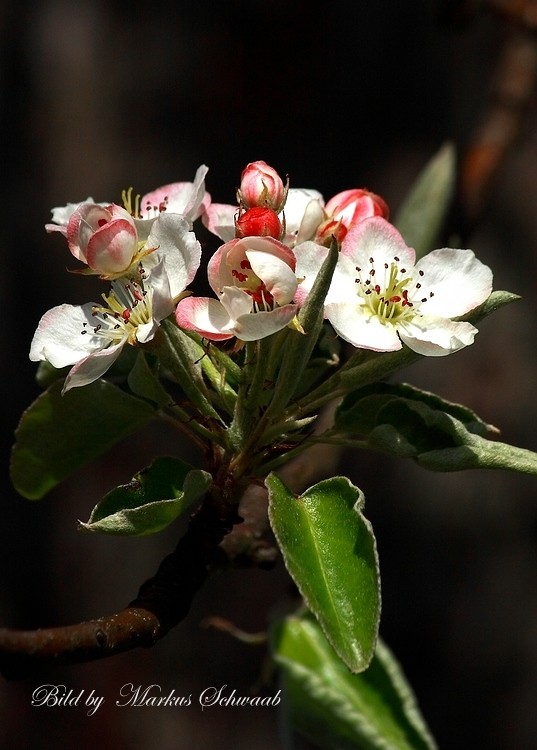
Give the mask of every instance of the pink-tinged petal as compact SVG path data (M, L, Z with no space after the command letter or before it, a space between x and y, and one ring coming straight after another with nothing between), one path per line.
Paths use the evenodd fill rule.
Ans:
M399 326L399 334L403 342L414 351L425 356L444 356L457 351L473 343L476 334L478 330L468 322L456 322L449 320L432 318L428 317L416 317L410 322Z
M279 305L284 305L292 301L297 287L297 279L293 271L286 262L277 257L262 251L252 250L246 250L246 256L251 265L253 271L265 285L266 288L274 298Z
M208 262L207 269L207 274L209 283L215 294L220 294L222 287L226 285L233 285L233 280L231 272L226 263L226 256L233 243L239 242L238 237L220 246L211 257Z
M379 196L365 189L350 189L339 193L333 197L326 203L325 210L327 215L339 221L348 228L366 218L377 215L387 219L389 215L389 208L383 199Z
M176 319L179 326L186 330L192 330L211 340L226 340L232 338L234 334L229 331L232 326L233 322L228 313L221 303L214 299L210 298L189 297L180 301L176 309Z
M393 325L382 324L377 316L371 314L367 306L356 303L342 303L332 303L325 306L325 315L332 325L337 334L356 347L368 349L375 351L395 351L402 348L401 342Z
M47 361L54 367L59 369L77 362L103 346L103 339L94 334L95 319L92 315L93 303L88 303L82 306L76 306L65 304L53 308L43 315L32 340L30 350L30 361Z
M341 248L341 254L351 259L355 266L363 269L368 267L369 259L373 257L376 268L381 267L385 264L390 265L397 257L396 264L401 268L411 269L415 262L415 251L407 246L400 234L390 223L380 217L372 217L362 220L351 228L343 240Z
M56 207L51 210L52 216L52 222L57 225L62 225L66 227L70 218L76 209L82 204L95 204L95 203L92 197L88 197L86 200L75 203L69 203L61 207ZM108 203L100 203L96 205L104 206L108 205ZM46 231L52 231L54 230L48 229Z
M153 224L146 244L147 248L156 248L155 259L162 259L169 279L171 296L176 299L193 280L201 262L201 245L190 228L187 220L177 214L162 214Z
M471 250L444 248L432 252L422 258L416 265L414 274L415 278L422 272L420 280L427 301L420 310L428 316L438 316L444 318L450 318L463 315L478 306L488 298L492 291L493 274L490 268L479 261Z
M65 225L50 224L46 224L44 229L48 232L46 233L59 232L65 237L67 236L67 226Z
M126 339L116 344L109 346L105 349L95 352L78 362L69 372L67 376L62 390L62 394L75 387L79 387L90 384L102 376L118 358L126 342Z
M111 221L93 233L89 239L86 249L86 262L90 268L102 275L117 274L128 269L137 251L137 234L133 222L122 219Z
M281 259L294 270L296 259L291 249L276 239L269 237L246 237L244 238L236 238L219 247L208 263L207 272L209 283L216 294L220 294L223 287L236 285L236 272L243 268L242 263L247 260L246 251L253 250L265 253Z
M164 212L182 215L191 225L194 220L204 213L206 207L210 202L210 195L205 191L204 180L208 170L204 164L198 168L193 182L178 182L165 185L143 196L140 203L143 220L154 218Z
M283 306L267 312L264 311L242 316L235 323L234 328L235 336L242 341L252 341L264 338L286 327L296 315L298 307L292 304Z
M205 212L201 218L202 222L207 229L226 243L235 238L235 218L238 213L238 207L233 205L212 203L206 207Z

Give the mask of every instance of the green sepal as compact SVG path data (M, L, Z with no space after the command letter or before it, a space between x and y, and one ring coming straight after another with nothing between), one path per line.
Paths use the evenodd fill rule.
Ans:
M434 249L443 223L453 197L456 180L456 154L452 143L446 143L427 164L412 187L408 195L399 209L393 222L405 240L406 244L415 249L417 259Z
M266 481L269 492L269 518L288 570L309 608L313 612L334 649L352 672L360 672L367 668L373 656L377 639L380 613L380 579L376 544L371 525L362 514L364 494L345 477L335 477L318 483L298 497L292 494L277 475L271 473Z
M155 410L146 402L126 393L116 386L100 379L89 385L71 389L62 396L62 382L57 381L34 402L23 414L15 434L16 440L11 453L10 475L15 489L27 499L40 499L50 490L77 469L104 453L113 445L144 426L155 416Z
M195 469L177 458L163 457L155 460L151 465L134 476L128 484L117 487L105 496L94 508L87 523L80 523L81 528L88 531L127 536L138 536L151 534L162 530L184 513L188 508L206 492L212 481L211 475L207 472Z
M288 617L274 626L271 633L271 645L274 658L282 673L285 694L284 702L291 725L324 750L434 750L436 745L421 715L414 695L397 661L383 642L379 639L374 657L368 669L360 674L351 674L329 645L318 624L310 615Z
M210 402L208 396L208 390L204 381L200 361L204 354L200 347L178 327L173 319L169 318L162 321L161 325L156 334L154 348L161 362L180 386L187 397L203 416L221 421L218 414Z
M303 373L307 366L322 329L324 301L328 292L339 254L337 242L333 240L327 255L316 277L306 301L299 311L297 318L303 332L290 330L285 341L281 365L274 390L274 394L267 411L272 418L276 418L293 397L299 386Z

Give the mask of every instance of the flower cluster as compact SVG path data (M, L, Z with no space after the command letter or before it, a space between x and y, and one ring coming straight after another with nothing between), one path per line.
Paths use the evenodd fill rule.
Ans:
M339 245L338 260L324 304L324 315L339 336L354 346L381 352L399 350L404 344L422 355L446 355L472 343L477 330L469 323L456 320L483 302L492 291L492 273L470 250L445 248L433 251L416 263L415 255L389 220L389 208L381 197L365 189L347 189L325 202L317 190L293 188L267 163L256 160L243 169L236 205L213 203L205 188L206 167L199 168L193 181L167 185L133 202L130 190L124 194L124 206L88 200L54 209L46 231L64 234L71 254L84 265L75 272L96 275L112 285L100 302L80 306L60 305L43 315L31 345L30 359L47 361L57 368L71 366L63 390L93 382L107 370L126 344L141 346L152 340L161 321L174 313L178 327L216 342L236 338L244 342L262 339L289 326L301 331L296 315L307 299L333 241ZM201 264L201 247L192 229L197 218L223 242L207 263L207 275L214 297L195 297L186 292Z

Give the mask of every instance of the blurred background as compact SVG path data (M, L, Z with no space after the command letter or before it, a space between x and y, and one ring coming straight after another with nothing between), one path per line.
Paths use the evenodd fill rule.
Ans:
M151 432L133 438L58 487L38 504L21 499L8 480L9 452L20 414L39 393L27 351L38 320L47 309L62 302L81 303L96 297L94 282L65 273L72 261L61 238L43 231L52 207L88 198L120 202L121 191L131 185L142 194L168 182L192 179L199 164L208 164L207 188L216 202L232 202L244 165L261 158L291 178L291 186L317 188L327 199L344 188L367 187L383 196L395 212L419 171L447 139L455 144L466 174L443 240L470 247L495 271L495 287L519 293L524 299L483 322L475 345L447 360L425 360L401 375L411 383L472 407L483 419L500 427L504 441L537 450L536 337L537 158L536 59L533 3L381 0L375 3L340 0L177 2L154 7L134 1L7 0L0 7L2 196L1 273L2 478L0 541L0 625L27 628L67 624L114 612L129 602L176 542L180 526L148 539L115 539L79 534L77 525L112 486L127 481L157 453L176 451L171 435ZM377 534L383 584L382 635L399 658L440 748L533 749L537 730L537 479L500 472L440 475L383 456L346 454L339 468L366 492L366 512ZM14 750L60 746L173 750L279 750L285 746L276 710L201 709L195 704L202 689L226 684L243 696L268 678L264 647L247 646L199 623L211 615L225 616L247 631L263 631L280 609L290 587L281 561L274 571L231 571L211 581L196 599L188 619L151 650L134 652L95 664L66 668L16 683L0 682L0 746ZM91 718L80 708L32 708L31 692L45 682L103 695L106 703ZM190 708L121 708L114 705L125 682L194 696Z

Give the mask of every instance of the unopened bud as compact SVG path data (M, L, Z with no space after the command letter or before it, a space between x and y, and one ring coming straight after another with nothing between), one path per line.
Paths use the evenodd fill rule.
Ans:
M241 238L249 236L270 237L280 240L282 232L282 226L280 221L276 212L269 208L255 207L249 209L239 216L235 221L236 237Z
M389 217L389 208L381 197L365 189L352 189L339 193L328 201L324 208L325 219L318 226L315 237L316 242L329 247L333 238L341 243L347 233L351 228L364 219L375 216L379 216L385 219Z
M248 164L241 174L241 184L238 193L239 204L245 208L263 207L273 209L277 214L281 211L284 205L287 191L277 171L262 161L257 161Z

